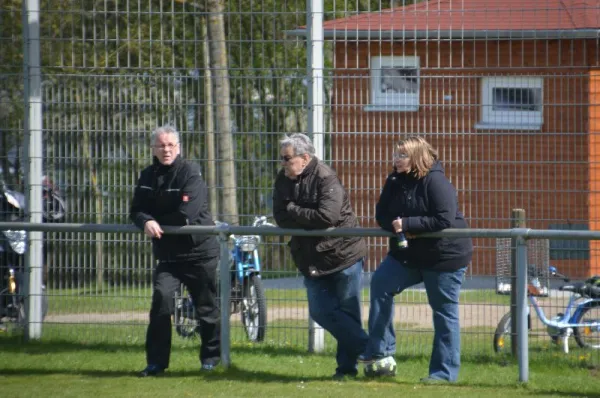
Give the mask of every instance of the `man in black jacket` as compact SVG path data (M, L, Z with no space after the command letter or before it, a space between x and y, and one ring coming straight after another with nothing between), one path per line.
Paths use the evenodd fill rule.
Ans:
M307 237L293 236L289 243L294 262L305 278L310 315L315 321L332 334L338 343L336 359L338 367L333 379L342 379L347 376L357 376L357 357L366 348L367 336L362 328L360 294L363 262L366 254L366 242L360 237ZM358 227L358 221L351 207L347 193L333 170L315 157L315 149L309 138L303 134L294 134L280 141L280 152L283 168L276 177L273 200L275 220L280 227L305 229L348 228Z
M191 294L200 326L201 340L200 358L203 370L212 370L220 361L220 314L216 293L216 273L219 260L219 243L214 235L174 235L164 234L161 225L181 226L186 225L214 225L207 203L207 188L201 176L200 167L180 157L179 134L173 127L165 126L156 129L152 134L153 164L142 171L136 187L130 210L130 219L152 239L153 253L159 263L153 273L153 294L146 340L147 367L139 373L139 377L154 376L163 373L169 365L172 329L171 320L174 304L174 294L181 284L185 284Z

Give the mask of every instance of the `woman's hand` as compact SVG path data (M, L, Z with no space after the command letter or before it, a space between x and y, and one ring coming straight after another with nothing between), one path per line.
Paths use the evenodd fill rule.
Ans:
M397 218L392 222L392 226L394 229L395 233L399 233L402 232L402 220L401 218Z
M397 218L392 222L392 226L397 234L403 231L402 226L402 220L401 218ZM407 233L405 232L404 234L407 239L412 239L416 238L416 235L411 233Z

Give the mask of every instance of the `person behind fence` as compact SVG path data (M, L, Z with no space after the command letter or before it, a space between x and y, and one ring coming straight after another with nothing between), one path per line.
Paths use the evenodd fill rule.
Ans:
M140 377L155 376L163 373L169 366L172 330L171 317L174 307L174 294L183 282L191 295L196 311L196 318L199 322L201 339L200 358L202 370L211 370L220 362L220 311L217 300L216 281L220 250L217 238L212 235L184 235L164 234L162 226L215 225L207 204L207 187L202 178L199 166L182 158L178 131L170 126L158 127L152 134L151 141L153 153L153 163L141 172L131 204L130 219L152 239L153 253L158 262L153 274L153 293L146 339L146 351L147 367L139 373Z
M366 242L360 237L293 236L289 243L292 257L298 269L303 275L307 293L310 316L337 340L337 368L333 377L338 380L357 375L357 357L365 349L367 337L362 325L360 295L363 263L366 252ZM282 167L275 180L273 197L274 217L279 227L310 230L325 229L331 227L358 228L358 221L351 207L348 195L334 171L315 156L315 149L309 137L301 133L284 137L280 142L280 152Z
M422 137L409 137L397 143L393 155L393 172L387 177L376 207L376 220L380 227L397 235L389 239L389 252L373 275L370 284L370 310L368 323L369 339L365 352L359 357L365 364L366 376L395 375L396 364L393 358L396 348L396 339L393 320L394 296L423 281L429 304L433 311L434 336L428 376L421 379L422 382L452 382L457 379L460 363L459 295L466 268L471 260L473 249L472 238L420 238L415 234L439 231L448 228L469 228L459 209L456 190L445 175L436 150ZM400 233L406 234L408 246L403 245Z

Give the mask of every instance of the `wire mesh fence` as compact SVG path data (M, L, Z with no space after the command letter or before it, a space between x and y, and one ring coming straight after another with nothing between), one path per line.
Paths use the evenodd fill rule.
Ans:
M64 1L40 2L40 37L43 111L44 175L67 204L66 221L77 223L128 223L129 203L139 171L151 161L149 134L157 125L174 124L181 133L183 155L201 164L210 189L211 208L216 219L232 219L247 226L255 215L270 215L273 178L279 167L279 140L283 134L308 131L310 109L321 106L324 116L324 159L336 168L363 226L375 227L374 208L385 178L392 169L393 144L407 134L422 134L438 149L447 174L457 189L462 211L473 228L509 228L512 208L526 209L528 227L543 229L599 230L598 139L600 1L540 0L527 5L521 1L465 0L396 1L392 0L323 1L323 104L310 103L309 87L312 79L306 55L311 45L306 2L295 0L221 1L149 0L137 2ZM50 299L46 325L66 333L86 325L146 325L153 259L148 241L141 235L47 232L44 237L46 291ZM3 184L19 193L27 190L24 165L27 61L24 56L28 43L22 1L4 0L0 9L0 162ZM260 247L269 313L269 340L279 343L308 338L295 330L307 328L306 296L283 237L268 237ZM508 304L508 297L496 295L496 275L507 264L497 259L498 241L478 237L461 307L467 343L491 351L489 339ZM425 293L417 288L398 296L397 320L400 333L398 348L402 353L427 352L432 330ZM597 242L550 240L543 259L576 279L600 273ZM366 264L365 305L368 297L368 276L387 253L387 238L368 238L369 252ZM229 161L236 172L231 180L222 176ZM19 260L3 260L2 275ZM142 338L123 327L123 339ZM224 203L235 196L235 215ZM237 336L243 340L242 324L236 323ZM547 301L559 300L550 293Z

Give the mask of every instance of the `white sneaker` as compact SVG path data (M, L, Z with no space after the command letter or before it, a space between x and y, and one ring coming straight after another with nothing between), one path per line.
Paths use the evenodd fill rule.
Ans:
M397 365L396 362L392 356L388 356L365 365L364 372L367 377L393 376L397 375L396 374Z

